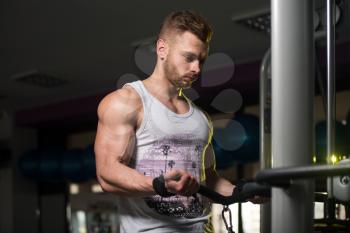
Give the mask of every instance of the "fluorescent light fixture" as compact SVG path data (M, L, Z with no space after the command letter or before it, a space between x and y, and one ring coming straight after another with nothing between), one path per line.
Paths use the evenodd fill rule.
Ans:
M55 76L43 73L36 70L30 70L24 72L13 75L10 79L16 82L19 82L36 86L50 88L60 86L65 84L68 83L66 80L59 78Z

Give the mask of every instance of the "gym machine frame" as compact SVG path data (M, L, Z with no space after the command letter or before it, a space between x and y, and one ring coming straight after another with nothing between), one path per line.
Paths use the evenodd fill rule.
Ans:
M256 175L256 182L265 185L242 191L242 197L246 193L250 195L256 194L270 186L274 187L272 191L272 233L292 233L296 232L307 233L312 232L313 213L314 185L311 179L318 177L328 177L328 199L333 197L332 185L330 176L350 175L350 165L328 165L310 166L313 153L314 136L313 129L314 65L314 50L313 13L314 5L313 1L297 0L271 0L272 18L272 84L272 148L271 169L264 169ZM327 154L329 158L334 153L335 93L334 76L335 72L334 55L334 0L327 0L327 130ZM233 201L201 186L199 193L208 197L216 202L222 203L226 206ZM262 168L268 168L269 161L265 158L262 162Z

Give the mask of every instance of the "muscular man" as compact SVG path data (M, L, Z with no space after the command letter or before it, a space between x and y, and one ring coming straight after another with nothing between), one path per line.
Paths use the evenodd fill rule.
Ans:
M106 96L101 102L98 109L99 120L95 144L96 163L98 180L104 191L114 193L119 196L119 207L121 231L126 233L143 232L175 233L180 232L212 232L208 216L211 207L207 199L196 193L200 184L204 184L210 188L226 196L232 195L234 187L230 182L218 176L215 170L215 160L211 144L212 126L206 115L187 98L182 94L182 90L190 87L200 74L201 68L208 54L208 50L212 32L211 28L201 15L191 11L174 12L167 16L162 25L156 45L157 61L154 71L147 79L126 84L124 87ZM164 179L166 191L174 195L163 195L154 189L153 180L161 175Z

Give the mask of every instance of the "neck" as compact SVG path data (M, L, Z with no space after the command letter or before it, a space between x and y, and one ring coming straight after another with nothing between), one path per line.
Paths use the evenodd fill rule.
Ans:
M162 98L162 99L171 100L177 99L181 94L182 96L182 90L173 85L167 78L162 70L156 68L154 71L144 82L147 86L153 93L153 94L158 96Z

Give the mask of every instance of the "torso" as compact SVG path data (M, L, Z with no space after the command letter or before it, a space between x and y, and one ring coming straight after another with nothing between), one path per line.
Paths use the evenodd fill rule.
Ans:
M186 170L199 181L204 183L205 179L203 166L204 162L204 151L208 142L211 133L208 121L203 113L196 106L186 99L177 99L175 103L158 100L140 81L128 84L125 88L130 87L126 93L128 100L125 104L130 107L128 112L133 113L130 117L132 120L132 125L138 128L135 130L136 140L136 148L130 158L129 167L146 176L156 177L173 169ZM179 195L168 198L162 198L157 195L153 195L146 198L135 199L133 198L126 198L121 200L119 206L121 227L125 226L125 232L145 232L146 229L150 230L149 226L153 226L161 230L151 232L203 232L204 225L208 223L208 215L210 211L210 207L208 200L199 195L191 197L186 197ZM183 225L189 226L189 228L177 228ZM152 89L157 95L156 88Z

